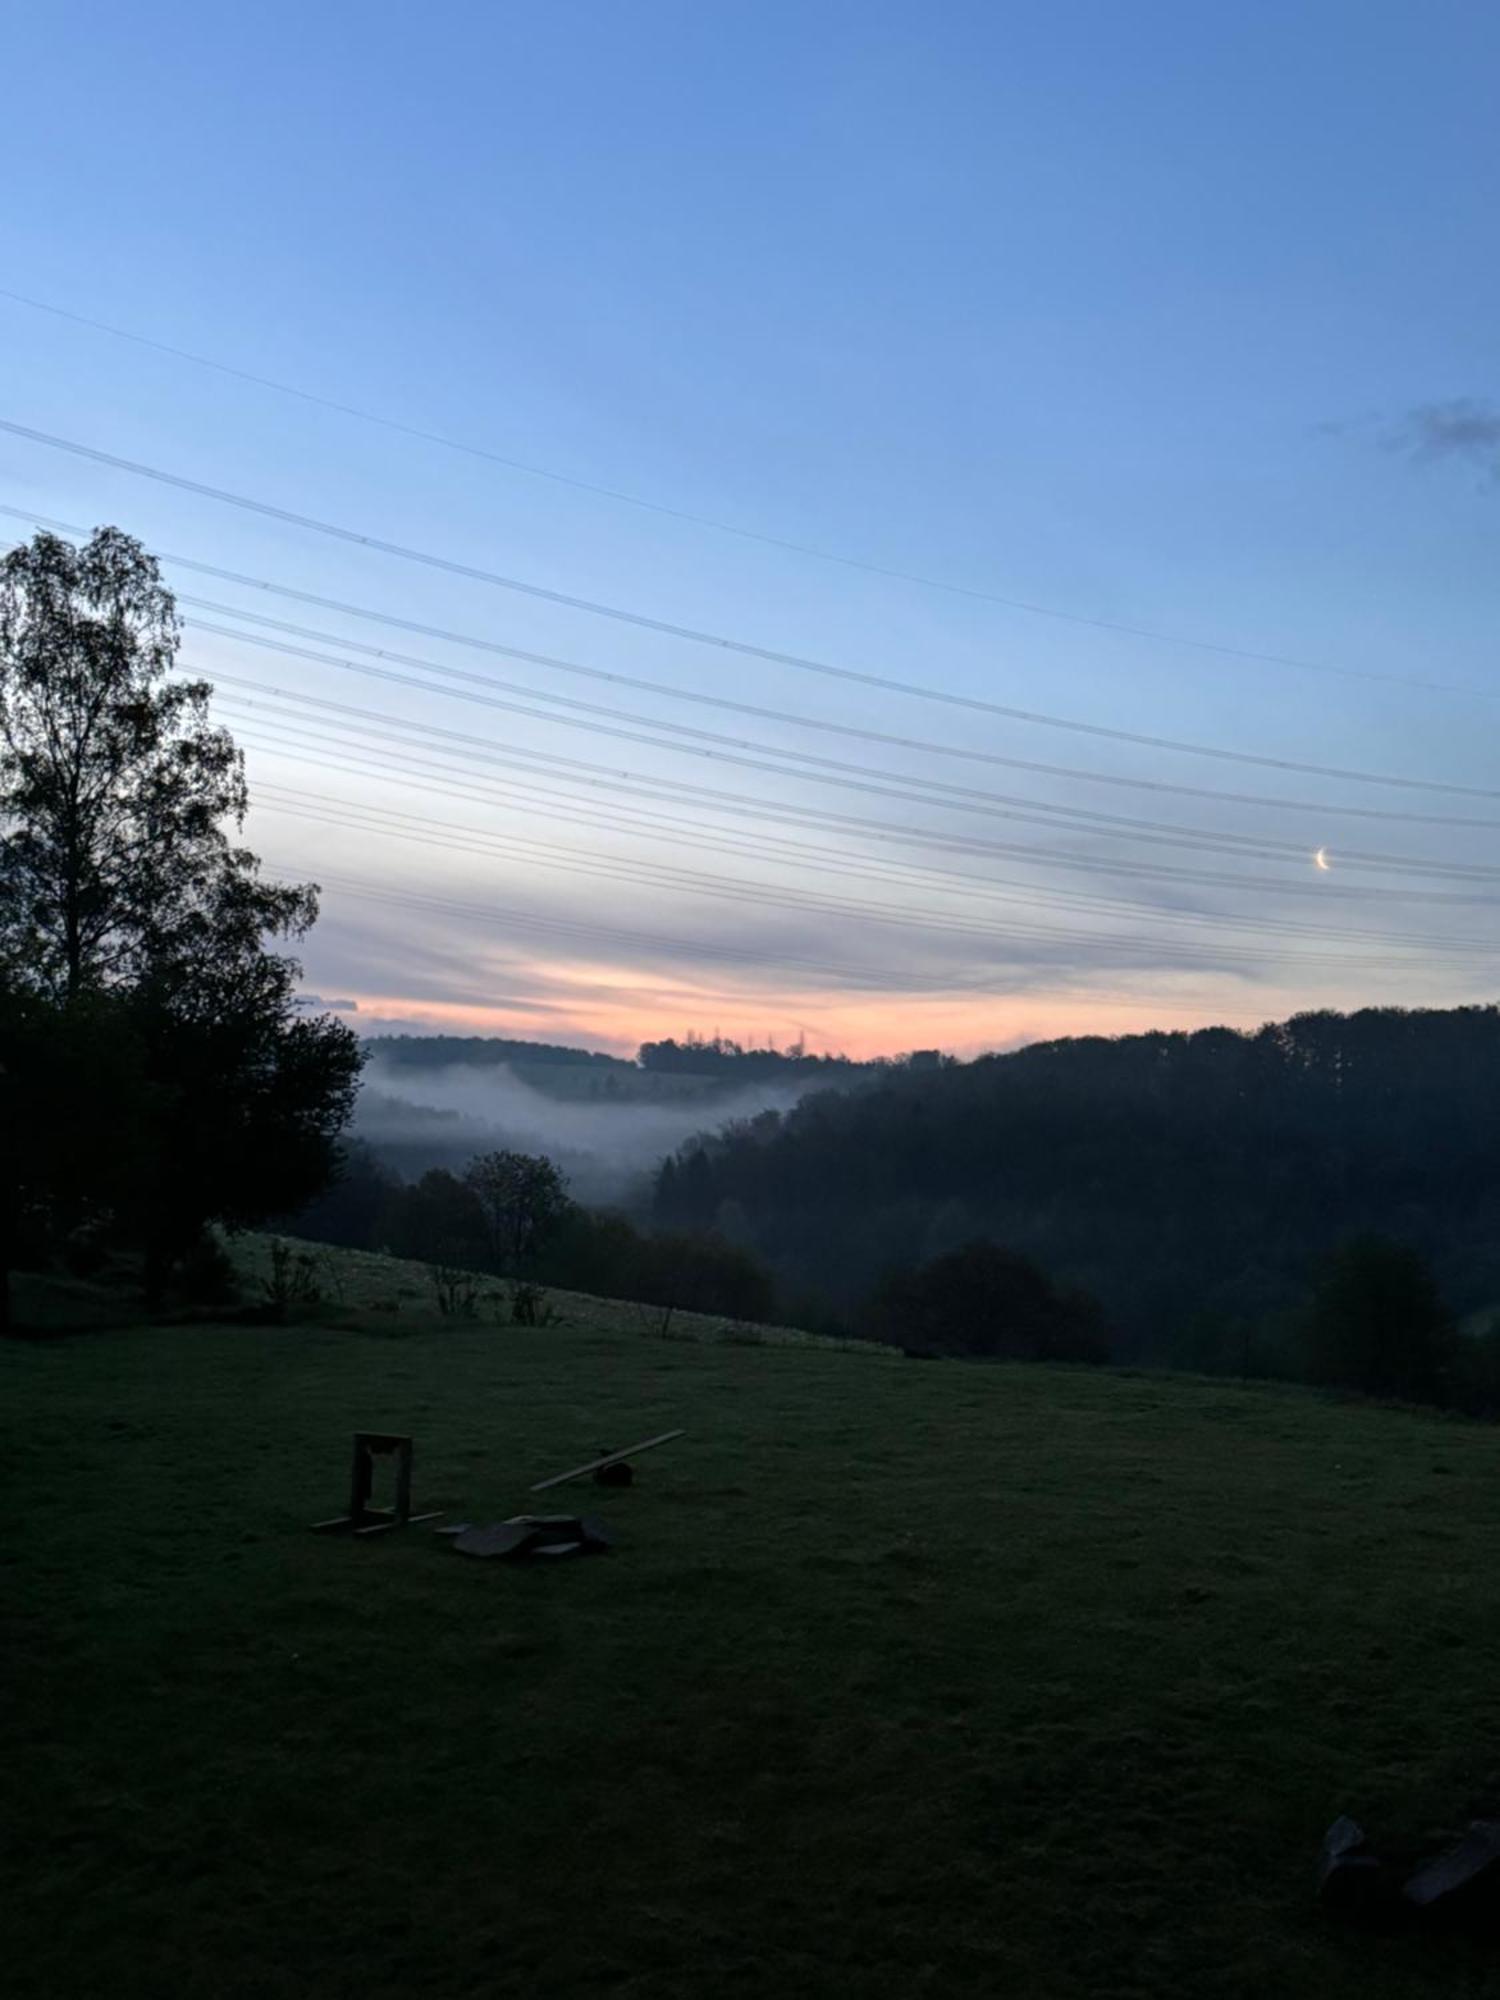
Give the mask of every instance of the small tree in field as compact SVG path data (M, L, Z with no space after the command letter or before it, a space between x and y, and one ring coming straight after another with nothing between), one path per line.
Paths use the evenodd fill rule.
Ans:
M549 1159L502 1150L475 1157L463 1175L482 1212L488 1253L496 1269L512 1277L520 1275L572 1208L563 1176Z
M1431 1269L1417 1249L1386 1238L1372 1236L1350 1240L1332 1256L1314 1293L1307 1328L1308 1372L1314 1381L1371 1395L1418 1401L1440 1400L1455 1351L1456 1333Z
M244 1224L296 1205L318 1190L332 1169L336 1136L350 1110L361 1057L345 1025L296 1015L296 962L269 949L269 939L300 937L316 918L316 889L262 882L256 858L234 840L248 804L242 760L229 734L210 722L208 685L172 677L179 634L175 606L152 557L119 529L101 528L80 548L44 532L0 560L0 1130L23 1119L35 1133L1 1169L0 1212L13 1218L24 1208L94 1200L128 1223L147 1256L148 1290L159 1291L172 1262L211 1219ZM39 1070L27 1050L78 1041L85 1030L100 1084L90 1110L70 1101L65 1078ZM49 1157L48 1131L73 1122L66 1166ZM108 1135L128 1107L129 1172Z
M1044 1271L1029 1258L980 1239L912 1270L894 1274L880 1287L867 1309L866 1322L873 1334L919 1352L1003 1359L1102 1362L1108 1359L1108 1342L1098 1305L1089 1295L1058 1289Z

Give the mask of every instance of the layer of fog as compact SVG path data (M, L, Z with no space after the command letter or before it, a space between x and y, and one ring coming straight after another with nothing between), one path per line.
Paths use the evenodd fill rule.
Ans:
M504 1066L451 1065L429 1070L388 1063L377 1057L366 1070L355 1118L355 1133L405 1177L413 1178L434 1165L458 1170L476 1153L503 1147L548 1156L567 1174L573 1194L585 1203L629 1203L640 1197L654 1168L688 1138L770 1110L788 1110L808 1089L804 1083L768 1083L730 1091L638 1101L628 1097L563 1098L535 1088Z

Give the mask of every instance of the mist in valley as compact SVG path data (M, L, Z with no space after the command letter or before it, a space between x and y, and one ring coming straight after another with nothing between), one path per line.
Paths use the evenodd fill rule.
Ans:
M355 1117L355 1133L408 1179L433 1167L460 1168L477 1153L502 1148L546 1155L567 1175L573 1195L584 1203L632 1206L643 1197L655 1166L688 1139L767 1112L787 1110L809 1091L804 1081L724 1087L713 1080L627 1073L625 1078L561 1069L549 1077L552 1088L540 1089L507 1066L448 1065L417 1070L376 1056L366 1068Z

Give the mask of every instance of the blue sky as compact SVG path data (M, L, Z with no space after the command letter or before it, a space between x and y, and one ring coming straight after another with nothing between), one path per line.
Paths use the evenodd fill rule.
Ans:
M1491 997L1500 799L1495 767L1500 275L1492 250L1500 171L1493 108L1500 16L1477 5L685 5L168 7L10 14L0 288L492 452L512 465L444 449L0 297L0 418L513 579L925 688L1257 757L1422 780L1425 792L1153 749L861 686L670 637L329 539L0 432L0 503L47 520L121 523L157 550L417 623L802 720L758 719L487 653L172 568L173 584L230 610L189 608L184 658L220 680L258 795L251 833L270 864L323 877L325 916L305 951L309 984L365 1016L616 1044L690 1026L870 1050L1209 1019L1255 1020L1302 1005ZM308 629L430 662L397 683L252 645L236 609ZM521 714L440 691L442 665L626 712L626 721ZM759 535L962 587L947 591L769 545ZM1121 625L1304 662L1283 666L1109 629ZM749 765L676 733L688 727L754 746ZM877 744L806 726L820 721L939 746ZM972 752L1068 767L1065 776L976 763ZM812 755L842 760L844 784L787 767ZM1482 824L1350 817L1350 806Z

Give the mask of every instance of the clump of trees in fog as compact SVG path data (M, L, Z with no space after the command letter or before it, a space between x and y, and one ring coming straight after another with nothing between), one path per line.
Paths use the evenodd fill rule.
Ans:
M329 1179L360 1072L359 1046L345 1025L296 1012L297 963L274 945L301 937L317 916L316 889L268 882L235 837L248 805L241 753L208 715L209 686L173 674L180 628L154 559L119 529L101 528L80 548L44 532L0 560L0 1313L6 1309L12 1268L125 1247L139 1254L147 1293L155 1300L211 1222L247 1226L308 1199Z
M761 1262L712 1231L643 1231L621 1213L591 1209L571 1200L559 1170L548 1160L508 1150L477 1156L460 1175L439 1167L405 1183L388 1170L373 1149L355 1140L338 1181L287 1225L306 1237L411 1258L433 1265L459 1266L513 1280L529 1280L592 1294L740 1319L770 1320L776 1311L775 1286Z

